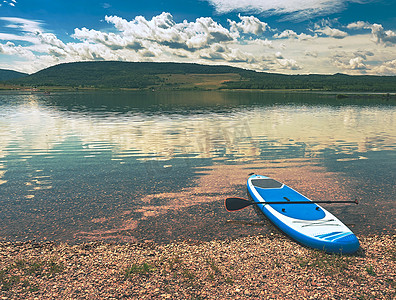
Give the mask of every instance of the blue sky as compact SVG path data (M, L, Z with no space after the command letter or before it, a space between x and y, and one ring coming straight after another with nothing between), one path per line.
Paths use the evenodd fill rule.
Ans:
M230 65L260 71L290 74L307 74L311 73L330 74L334 73L396 75L396 0L272 0L200 0L168 1L158 0L132 1L108 0L104 1L0 0L0 68L32 73L55 64L77 61L98 60L194 62L205 64Z

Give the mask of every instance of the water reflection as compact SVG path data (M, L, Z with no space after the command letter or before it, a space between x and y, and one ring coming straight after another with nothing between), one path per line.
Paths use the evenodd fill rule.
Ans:
M0 94L0 183L2 236L13 239L22 235L28 238L43 238L44 228L50 226L45 235L66 240L96 238L103 235L118 238L118 232L128 232L129 240L147 238L142 229L146 221L154 222L179 210L188 214L190 207L200 203L212 203L227 194L242 190L248 168L271 173L280 180L287 178L302 189L322 197L327 197L318 187L303 186L301 178L326 186L325 190L347 178L343 185L354 189L364 181L366 190L358 190L362 198L374 190L393 189L396 146L395 106L371 103L340 105L332 95L232 92L155 92L93 93L62 93L50 95L30 94ZM394 204L389 202L380 216L387 216L394 211ZM339 188L332 191L342 197L350 196L353 192ZM370 221L378 232L390 226L375 225L373 215ZM370 197L382 203L386 196ZM252 219L251 213L244 213L241 218ZM326 183L326 176L333 176L335 181ZM352 212L339 209L341 216ZM320 173L319 180L309 179ZM216 166L225 166L219 172ZM218 212L222 219L228 216ZM364 213L370 209L363 206ZM154 237L162 235L157 232Z
M311 157L321 155L324 149L336 149L338 153L348 154L389 149L394 149L395 137L393 132L395 115L394 109L385 107L342 107L290 105L252 106L226 105L220 110L212 110L226 101L228 94L212 93L212 102L205 98L198 104L196 98L191 104L193 109L186 110L177 104L181 99L167 95L160 102L159 95L135 95L133 106L129 102L124 106L116 100L113 106L108 94L103 100L98 94L88 94L86 102L83 95L78 94L78 99L73 99L74 95L54 95L55 101L35 95L22 96L22 102L12 108L3 105L1 136L0 157L4 157L7 153L18 152L20 159L26 159L25 155L45 155L50 158L55 148L71 136L79 138L87 157L93 157L104 150L110 150L119 159L131 156L142 156L142 159L170 159L176 156L251 158L264 157L270 153L283 155L289 151ZM146 100L148 96L153 96L152 102ZM101 102L109 100L108 107ZM67 108L55 104L61 102ZM181 97L189 98L182 92ZM168 104L168 111L163 111ZM73 100L70 104L69 96ZM76 104L77 100L83 103Z

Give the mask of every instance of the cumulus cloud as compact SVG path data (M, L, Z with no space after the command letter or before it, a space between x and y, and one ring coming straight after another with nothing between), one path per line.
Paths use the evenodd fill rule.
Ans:
M213 6L218 13L222 14L229 13L234 11L256 13L263 13L271 15L287 14L288 18L297 19L307 19L314 16L326 15L340 11L344 9L348 3L361 3L361 0L335 0L331 1L325 0L280 0L274 1L252 0L206 0Z
M272 36L276 39L291 39L304 40L308 40L316 38L317 36L308 35L304 33L297 34L295 31L288 29L286 30L285 30L281 33L277 33Z
M269 48L274 48L273 43L273 42L267 39L249 39L247 42L248 44L253 45L257 45Z
M297 38L298 36L296 32L292 30L284 30L283 32L279 34L279 33L276 34L272 37L277 38Z
M353 70L358 70L356 69L363 70L368 69L364 63L364 59L361 57L356 57L349 60L349 68Z
M348 34L348 33L339 29L333 27L338 26L340 26L338 19L337 18L335 19L323 19L314 24L313 28L315 29L311 30L317 33L321 36L327 36L339 39L342 39L349 35Z
M374 71L378 74L383 75L395 75L396 73L396 58L395 60L387 61L378 66L374 67L373 70Z
M327 36L339 39L345 38L348 34L345 32L335 28L331 28L328 26L323 27L325 28L316 29L315 32L323 34Z
M385 29L380 25L360 21L343 26L336 20L325 20L302 32L290 30L278 31L256 17L239 15L237 19L221 24L209 17L203 17L190 21L175 21L172 15L164 12L151 18L138 16L128 20L117 16L105 16L106 30L93 29L84 27L75 29L71 36L74 40L67 42L63 41L55 34L44 29L44 24L37 20L28 20L20 18L0 18L7 26L7 33L0 33L0 54L13 56L14 66L3 61L1 66L21 71L32 72L58 63L91 60L146 61L159 61L193 62L207 64L224 64L263 71L291 73L301 70L305 73L329 73L344 72L354 74L360 74L378 72L378 74L396 74L394 66L394 54L391 49L382 46L394 45L393 41L395 33ZM355 30L369 31L365 34L350 34ZM348 33L334 27L348 30ZM371 30L371 38L375 43L369 41L370 34Z
M71 36L76 41L67 43L59 39L55 34L45 31L39 21L34 21L17 18L1 18L8 23L8 27L13 28L20 33L19 35L0 33L0 40L29 41L32 45L25 47L8 44L2 44L1 53L25 57L39 61L39 57L46 57L45 62L51 64L76 61L91 60L155 61L192 61L204 63L216 63L236 65L258 69L266 68L269 63L264 63L261 55L240 49L239 45L253 45L272 49L272 42L261 37L269 28L268 24L252 16L239 16L239 22L229 21L227 28L208 17L202 17L192 21L175 22L171 14L166 12L148 19L140 15L129 21L117 16L106 16L104 21L114 26L114 30L108 30L104 31L85 28L76 28Z
M117 50L125 48L135 50L143 49L141 42L137 40L134 36L122 36L118 34L112 33L107 33L95 30L90 30L86 28L80 29L76 28L74 34L71 36L82 41L86 41L90 43L101 44L106 46L113 50Z
M396 44L396 32L395 32L391 30L385 30L381 24L371 24L367 22L360 21L356 21L358 22L351 23L347 25L347 28L352 30L367 29L371 30L371 35L372 41L378 44L382 44L386 46L392 46Z
M245 34L249 34L260 35L264 33L269 27L267 23L261 21L257 18L253 16L241 16L239 13L238 17L240 18L241 22L238 22L227 19L230 25L230 28L231 32L242 32Z
M154 17L150 20L146 20L143 16L138 16L131 22L116 16L106 16L105 20L109 23L111 23L122 33L118 37L124 41L129 40L142 40L156 43L173 48L181 48L192 51L204 48L214 43L234 41L234 38L230 31L209 17L203 17L199 18L194 22L189 22L185 21L181 23L177 23L173 20L173 16L169 13L164 13ZM78 38L82 37L76 31L74 37ZM114 37L111 39L114 41ZM121 42L120 46L123 46Z
M389 46L396 44L396 34L394 31L388 30L385 31L382 25L378 24L373 24L371 27L372 38L375 43L381 43L386 45Z
M41 44L57 47L62 49L66 47L66 46L62 41L57 38L55 34L49 33L37 32L36 35Z
M353 56L355 55L350 53L344 52L339 52L335 54L334 54L332 58L333 64L335 65L339 68L343 70L347 70L354 71L357 73L364 73L369 69L367 65L366 64L365 59L361 56Z
M284 58L281 52L280 53L279 51L275 53L275 57L278 59L283 59Z
M370 27L370 23L369 23L362 21L356 21L358 22L354 22L347 25L347 28L350 29L369 29Z
M30 51L19 45L15 45L15 44L11 42L7 42L6 44L0 44L0 52L1 54L10 55L15 55L29 60L33 60L37 57L32 53L34 52Z
M282 69L295 70L299 70L303 68L293 59L286 59L282 58L277 60L278 63Z

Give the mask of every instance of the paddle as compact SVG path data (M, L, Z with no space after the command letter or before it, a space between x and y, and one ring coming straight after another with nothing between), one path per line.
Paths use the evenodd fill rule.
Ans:
M284 198L288 201L279 201L259 202L255 202L242 198L237 197L233 197L231 198L227 198L225 201L225 206L227 211L233 211L240 210L246 207L251 205L255 205L278 204L300 204L321 203L353 203L358 204L358 200L357 199L353 201L343 201L339 200L331 201L292 201L285 197Z

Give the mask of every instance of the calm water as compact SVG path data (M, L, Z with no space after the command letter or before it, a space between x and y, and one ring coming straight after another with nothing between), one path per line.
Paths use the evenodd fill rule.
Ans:
M248 174L254 172L270 176L286 183L313 199L359 199L360 205L330 205L326 207L360 235L394 233L396 221L396 102L371 99L345 99L339 102L334 95L290 93L228 92L109 92L34 94L2 92L0 96L0 240L60 240L72 242L95 240L122 241L139 241L150 240L164 242L182 239L203 240L269 233L273 228L257 217L251 208L233 213L226 212L222 206L226 196L246 196L245 185Z

